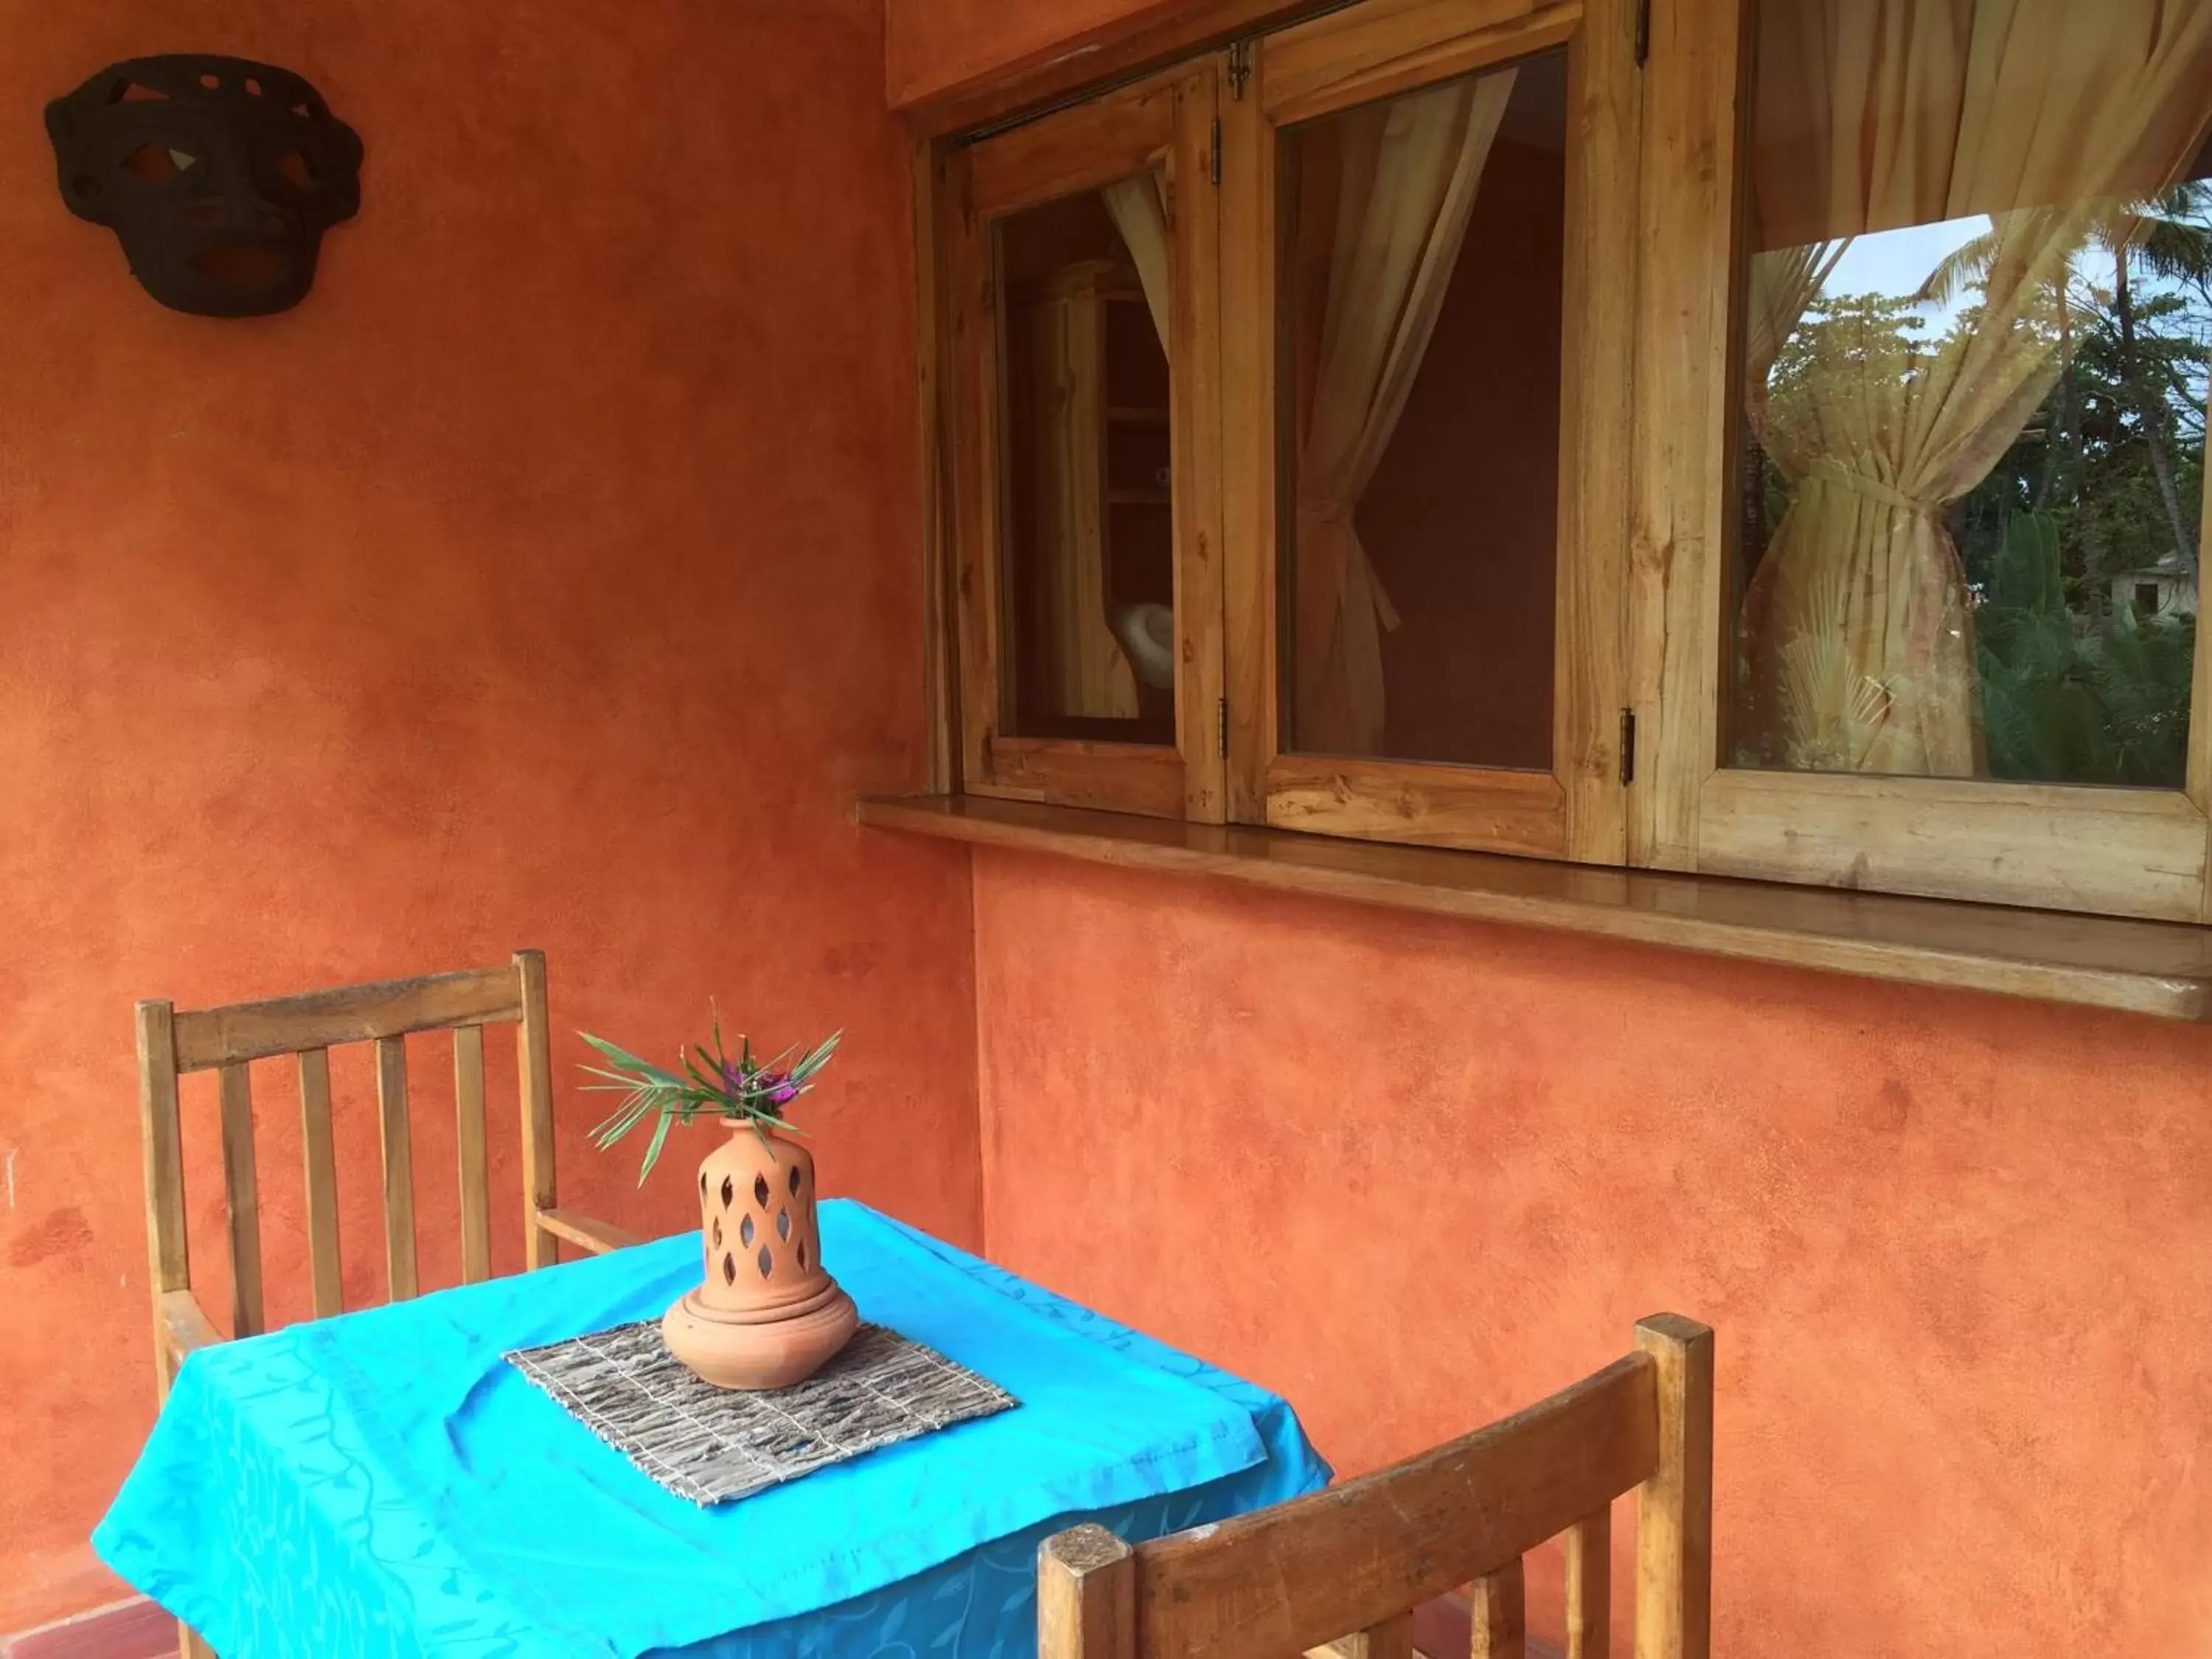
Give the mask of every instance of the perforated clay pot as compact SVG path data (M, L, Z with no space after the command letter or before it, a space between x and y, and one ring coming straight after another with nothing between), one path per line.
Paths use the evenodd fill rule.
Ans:
M858 1310L822 1266L812 1155L796 1140L748 1125L734 1126L728 1139L702 1162L698 1181L705 1273L703 1283L669 1310L661 1326L671 1352L702 1379L720 1388L754 1390L781 1389L805 1380L842 1348L858 1326Z

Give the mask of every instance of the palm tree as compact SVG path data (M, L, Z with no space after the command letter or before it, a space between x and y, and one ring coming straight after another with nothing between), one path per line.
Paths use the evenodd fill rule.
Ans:
M2066 234L2063 217L2080 217L2079 246L2098 247L2111 258L2114 274L2110 300L2119 349L2120 378L2142 428L2148 459L2177 554L2192 574L2197 569L2200 552L2197 527L2182 503L2172 454L2173 413L2164 392L2153 391L2138 334L2133 266L2138 258L2149 273L2164 280L2190 283L2212 300L2212 184L2191 179L2145 203L2113 202L2093 207L2033 209L1996 217L1990 228L1941 260L1915 297L1920 301L1948 304L1968 286L1985 287L2002 258L2020 247L2040 247ZM2058 331L2059 381L2054 393L2053 429L2035 500L2039 508L2049 504L2063 457L2070 447L2077 399L2075 376L2071 257L2051 262L2044 276ZM2106 299L2092 288L2093 301Z
M2113 307L2120 340L2123 377L2142 420L2150 462L2183 561L2193 574L2198 568L2200 550L2197 527L2181 501L2172 455L2172 412L2163 392L2152 390L2137 336L2137 315L2130 266L2138 252L2150 274L2166 280L2204 284L2212 280L2212 229L2197 218L2208 198L2203 185L2191 180L2135 212L2124 233L2118 220L2100 222L2092 234L2111 254L2114 265Z

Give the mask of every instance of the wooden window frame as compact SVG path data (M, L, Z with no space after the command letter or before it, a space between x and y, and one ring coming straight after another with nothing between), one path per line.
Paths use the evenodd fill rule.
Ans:
M917 156L918 293L932 586L935 787L947 793L1585 862L2194 923L2212 923L2212 649L2197 653L2187 786L2173 791L1753 770L1723 765L1721 696L1731 639L1726 586L1735 471L1750 0L1373 0L1316 15L1308 0L1223 0L1218 9L1247 38L965 145L946 139L945 112L923 112ZM1553 772L1285 755L1279 748L1273 167L1281 127L1565 45L1570 55L1570 144ZM1176 748L1005 737L996 521L996 342L989 219L1139 171L1164 155L1176 184L1173 460L1176 465ZM1074 89L1066 64L947 108L970 125ZM1091 60L1102 73L1130 66L1135 46ZM1164 40L1177 52L1207 46L1188 29Z
M1217 203L1212 177L1217 69L1208 60L1172 70L945 154L942 161L937 234L946 278L941 337L945 356L953 634L957 643L959 787L978 794L1213 823L1223 818L1224 766L1215 736L1221 684L1220 472L1212 453L1218 430ZM1168 175L1174 353L1170 365L1174 586L1176 641L1176 746L1008 735L1013 692L1002 538L1002 338L994 224L1004 217L1158 167Z
M1230 816L1232 821L1361 838L1617 864L1626 858L1626 799L1621 761L1630 439L1626 401L1603 393L1626 383L1632 367L1632 310L1626 285L1607 276L1633 268L1638 119L1633 0L1375 0L1259 38L1240 59L1235 95L1225 102L1222 248L1224 333L1223 380L1228 584ZM1542 771L1286 753L1282 738L1279 616L1285 580L1279 552L1276 163L1284 128L1563 47L1568 57L1569 94L1553 769Z
M1738 316L1752 88L1749 0L1656 5L1644 88L1647 120L1636 428L1639 490L1632 653L1637 707L1658 740L1631 805L1631 862L1648 866L2172 921L2212 922L2212 653L2199 643L2192 682L2191 751L2181 791L1758 770L1724 764L1721 698L1732 643L1727 579L1741 358Z

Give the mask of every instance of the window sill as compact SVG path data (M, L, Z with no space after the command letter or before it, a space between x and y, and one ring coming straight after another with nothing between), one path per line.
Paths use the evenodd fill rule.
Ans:
M1542 927L1909 983L1961 988L2145 1014L2182 1022L2212 1023L2212 928L1674 873L1567 865L1504 856L1372 843L1269 830L1202 825L980 797L863 798L855 807L859 823L977 844L1048 852L1104 864L1214 875L1255 885L1498 923Z

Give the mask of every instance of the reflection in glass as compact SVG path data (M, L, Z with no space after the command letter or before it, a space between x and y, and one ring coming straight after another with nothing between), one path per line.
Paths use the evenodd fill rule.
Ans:
M1735 764L1803 769L2179 787L2184 779L2204 501L2205 346L2212 335L2212 0L1760 0L1741 344L1745 367L1733 755Z
M1161 182L1148 174L1012 216L999 225L1003 362L1006 605L1014 672L1011 731L1018 735L1089 738L1171 745L1175 740L1172 485L1170 441L1168 229Z
M1281 467L1288 481L1282 520L1290 599L1283 623L1288 746L1304 752L1549 769L1551 763L1565 158L1565 58L1552 55L1331 116L1286 133L1280 153L1282 245Z

